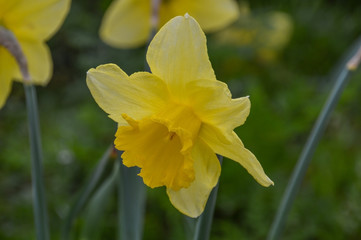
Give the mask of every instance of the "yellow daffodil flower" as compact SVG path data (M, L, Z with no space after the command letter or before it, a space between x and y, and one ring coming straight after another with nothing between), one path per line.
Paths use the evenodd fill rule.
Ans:
M244 123L250 111L250 102L248 97L232 99L231 94L226 84L217 80L208 57L205 36L197 22L186 13L185 17L175 17L161 28L152 41L147 52L147 59L152 73L144 72L138 72L129 76L116 65L112 64L101 65L94 69L89 70L87 76L87 84L94 98L99 105L118 125L115 142L116 148L124 152L122 156L124 165L129 167L136 166L141 168L140 174L145 184L152 188L166 186L168 195L173 205L181 212L191 217L198 217L203 211L211 190L216 186L221 171L221 167L216 154L225 156L239 163L263 186L274 184L266 175L256 158L243 144L232 129Z
M17 40L27 61L29 71L32 83L46 85L50 79L52 74L52 61L49 49L45 43L58 29L64 20L70 8L70 0L0 0L0 27L5 29L13 34ZM22 79L19 68L13 56L4 47L0 45L0 109L4 104L10 92L13 79L20 80Z
M151 30L151 4L152 0L114 0L105 14L100 30L100 35L103 41L111 46L120 48L137 47L145 43L149 38ZM160 27L175 16L184 14L187 12L194 17L199 23L204 31L211 32L218 30L224 27L237 19L238 15L238 7L236 1L232 0L163 0L160 5L159 14Z

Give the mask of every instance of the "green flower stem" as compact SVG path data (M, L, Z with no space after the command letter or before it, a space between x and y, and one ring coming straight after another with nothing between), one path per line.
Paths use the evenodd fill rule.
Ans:
M120 166L120 172L118 188L119 190L118 192L120 201L119 216L119 236L118 234L120 240L140 240L142 239L146 196L145 186L141 178L137 175L139 172L139 168L135 167L128 168L121 163Z
M91 195L98 184L104 172L109 161L109 159L113 150L113 145L111 145L104 153L94 170L91 176L88 180L85 186L75 202L72 206L66 219L65 222L62 233L62 239L67 240L70 238L70 234L73 223L77 216L83 209L88 201Z
M351 71L356 69L361 57L360 51L351 59L338 76L326 102L323 107L305 145L295 168L293 172L282 199L268 236L267 240L276 240L280 239L281 232L284 226L284 223L294 200L297 192L304 177L312 157L322 135L326 127L332 113L347 83Z
M42 148L41 143L40 128L39 124L37 104L36 91L34 86L30 84L24 84L28 117L29 131L30 144L31 152L32 182L33 200L34 214L36 229L36 235L38 240L49 240L49 231L47 210L47 206L45 198L44 183L43 178L42 155Z
M214 212L216 201L219 184L219 182L213 190L212 190L204 211L202 214L196 221L195 231L193 240L209 240L211 228ZM218 158L221 164L222 164L223 157L218 155L217 156Z
M120 172L118 192L120 204L119 210L118 231L118 240L138 240L142 239L146 197L146 191L145 186L141 178L137 175L139 172L139 168L135 167L129 168L125 166L121 163L120 166L121 170ZM148 42L148 46L155 35L157 31L157 27L159 19L159 10L160 0L152 0L152 13L150 21L152 27ZM150 68L145 59L144 69L150 73ZM119 152L119 158L121 162L121 151Z

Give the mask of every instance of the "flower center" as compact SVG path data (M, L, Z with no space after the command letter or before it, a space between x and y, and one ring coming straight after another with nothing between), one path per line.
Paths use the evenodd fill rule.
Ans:
M182 188L186 188L193 182L194 178L193 160L191 154L191 150L198 133L201 123L197 117L189 107L173 104L156 115L137 121L124 114L123 116L130 126L120 126L116 134L115 145L117 149L124 151L122 156L124 165L129 167L136 166L141 168L140 176L142 177L145 184L152 188L156 187L165 186L177 191Z

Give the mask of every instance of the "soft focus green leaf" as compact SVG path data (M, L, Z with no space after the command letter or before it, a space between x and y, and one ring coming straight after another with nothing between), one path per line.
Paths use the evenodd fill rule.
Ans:
M64 224L63 235L63 239L69 239L73 222L77 216L79 214L86 204L88 202L89 198L96 187L101 178L113 150L113 145L111 145L105 152L97 165L88 181L86 182L84 187L82 191L75 202L72 206L66 219Z
M112 174L104 181L95 193L91 199L87 208L86 216L84 225L80 239L87 240L98 239L98 234L100 233L102 224L107 219L104 217L106 208L107 207L112 193L114 192L119 173L119 163L115 162Z

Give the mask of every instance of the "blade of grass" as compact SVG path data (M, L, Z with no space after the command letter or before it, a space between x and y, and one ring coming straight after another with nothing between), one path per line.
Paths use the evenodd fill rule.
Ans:
M196 221L196 224L194 236L193 240L208 240L210 236L210 234L213 218L215 205L216 203L219 182L213 190L212 190L204 211L201 216L200 215ZM219 155L218 155L217 154L218 159L222 165L223 157Z
M343 68L337 77L326 101L308 138L288 184L278 209L267 238L269 240L280 239L281 232L284 226L284 223L295 198L297 192L304 177L315 150L326 127L332 113L349 79L350 72L356 69L360 61L361 55L361 41L360 39L357 49L352 50L353 54L352 55L353 57L348 60L346 64L343 64Z
M89 203L85 219L85 223L84 227L82 231L82 235L80 239L84 240L99 239L100 227L99 228L100 222L105 222L101 220L104 214L106 206L109 202L110 196L115 189L119 174L119 162L115 160L113 171L111 175L106 179L94 194Z
M108 163L108 161L113 150L113 145L110 145L104 153L96 166L94 170L74 204L73 204L65 221L62 233L62 240L66 240L70 239L70 234L73 223L77 216L82 210L88 201L91 194L94 190L98 184L101 178Z
M36 90L34 86L30 84L24 84L25 93L26 97L26 102L28 118L29 132L29 136L31 152L31 164L32 180L33 202L34 214L36 229L36 235L38 240L49 240L49 231L47 209L47 204L46 204L44 187L42 159L43 158L41 141L40 128L37 105Z

